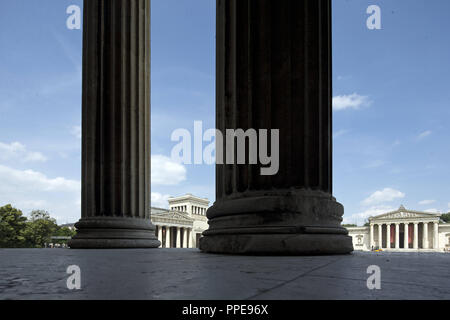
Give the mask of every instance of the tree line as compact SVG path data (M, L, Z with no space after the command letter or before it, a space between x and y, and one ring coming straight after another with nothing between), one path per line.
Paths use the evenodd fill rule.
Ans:
M47 211L41 210L33 210L31 213L29 218L23 215L22 211L15 208L9 204L0 208L0 248L42 248L49 243L58 243L50 237L57 236L71 237L75 235L76 232L67 227L62 227L58 226L55 219L51 217Z

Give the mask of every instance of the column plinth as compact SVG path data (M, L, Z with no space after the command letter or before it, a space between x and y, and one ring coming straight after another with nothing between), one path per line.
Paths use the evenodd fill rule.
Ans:
M121 0L119 1L85 1L84 7L83 44L82 143L82 219L76 224L77 234L69 243L70 248L155 248L160 246L150 219L150 48L150 0Z
M344 209L332 195L332 131L331 0L281 1L217 0L217 72L216 127L225 134L226 129L260 130L267 129L269 143L272 129L279 130L279 171L274 175L261 175L260 168L269 167L258 164L216 164L216 202L207 212L209 227L200 241L200 249L207 252L245 254L343 254L353 251L352 239L341 225ZM224 140L224 158L228 158Z

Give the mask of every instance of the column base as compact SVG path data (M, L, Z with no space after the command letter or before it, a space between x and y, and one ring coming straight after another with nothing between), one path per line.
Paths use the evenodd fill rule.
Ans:
M228 199L216 202L207 212L210 228L202 234L205 236L200 239L200 250L213 253L245 254L306 255L331 254L346 254L353 251L352 237L348 236L348 231L340 225L343 213L343 206L337 202L332 196L319 191L303 190L286 190L284 191L273 191L262 194L254 194L233 199Z
M241 235L227 235L205 236L200 239L200 250L211 253L233 254L256 255L315 255L338 254L347 254L353 251L352 240L350 236L344 235L322 234L269 234L265 235L261 234L243 234Z
M155 234L155 228L148 219L133 218L99 217L93 218L82 218L75 226L77 229L77 234L68 242L68 246L73 249L104 249L147 248L158 248L161 244Z

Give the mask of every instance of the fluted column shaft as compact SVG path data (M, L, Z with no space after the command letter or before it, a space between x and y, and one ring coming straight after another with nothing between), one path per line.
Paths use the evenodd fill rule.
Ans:
M434 249L438 249L439 247L439 235L438 226L438 222L434 222L433 225L433 247Z
M183 242L182 247L184 248L188 248L187 241L187 230L188 230L187 228L183 228Z
M186 230L186 248L191 248L191 241L192 243L190 236L191 238L191 230L192 229L188 228Z
M162 228L163 228L162 226L158 226L158 239L161 243L162 241Z
M181 246L181 240L180 242L181 238L180 240L181 236L181 232L179 231L181 231L179 227L176 227L176 243L175 247L178 248L182 247Z
M372 249L373 248L375 244L374 237L374 225L372 224L370 224L370 249Z
M395 248L398 249L400 248L400 232L399 223L396 223L395 226Z
M391 231L390 233L391 229L391 224L388 223L386 226L386 248L389 249L391 248Z
M378 246L381 250L382 246L382 224L378 224Z
M409 247L409 223L404 223L404 249L408 249Z
M218 129L225 133L227 129L280 129L280 167L278 173L272 176L264 176L260 174L261 165L222 165L217 167L217 175L216 194L219 199L234 197L236 193L268 189L274 187L281 189L295 187L321 190L331 195L332 189L331 101L332 97L331 78L331 9L329 0L289 0L280 2L273 0L218 0L217 58L217 107L216 124ZM224 151L226 159L226 145L224 141Z
M171 229L170 227L166 227L166 248L171 248L172 244L171 237Z
M427 249L429 248L428 233L428 223L426 222L424 223L423 224L423 249Z
M254 130L258 135L258 150L261 151L262 130L267 130L267 151L278 154L275 145L279 145L279 170L273 175L263 175L261 170L275 164L250 164L249 142L246 142L246 164L238 164L238 155L227 150L228 140L217 146L224 152L223 160L232 159L235 164L216 164L216 202L207 212L210 225L200 243L200 249L209 252L236 253L284 253L288 254L347 253L353 250L352 243L346 229L341 227L343 208L332 196L332 109L331 0L217 0L217 38L216 126L225 135L228 129ZM274 130L279 130L279 139L272 141Z
M414 249L418 249L418 223L416 222L414 222L414 234L413 247Z
M150 47L150 0L92 0L84 2L83 50L82 141L82 219L77 224L78 234L71 242L71 247L121 247L158 247L159 243L154 233L154 228L150 221Z

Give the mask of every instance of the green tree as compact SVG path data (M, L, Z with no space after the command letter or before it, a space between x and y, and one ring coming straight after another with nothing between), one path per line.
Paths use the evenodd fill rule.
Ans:
M442 214L441 216L441 220L442 220L447 223L450 223L450 213L445 213L447 214Z
M357 225L355 224L344 224L341 226L346 227L357 227Z
M31 212L30 219L26 226L24 233L26 240L28 246L33 247L44 247L46 242L47 243L51 242L51 238L58 229L55 219L51 218L47 211L39 210L35 210Z
M67 227L62 227L58 226L56 231L54 232L53 236L60 237L67 237L72 238L76 233L76 231L71 229ZM69 239L52 239L51 243L52 242L54 244L67 244L68 240Z
M71 237L75 236L76 232L75 230L71 230L70 228L66 227L59 227L58 225L58 227L54 234L56 236L64 236Z
M26 227L26 222L27 218L23 216L21 211L15 208L14 208L9 204L0 208L0 248L10 248L23 247L25 242L24 231Z

